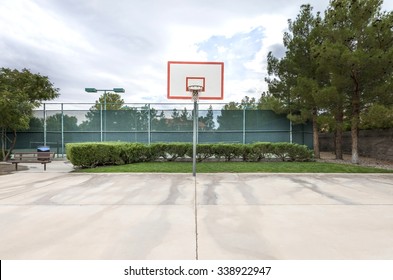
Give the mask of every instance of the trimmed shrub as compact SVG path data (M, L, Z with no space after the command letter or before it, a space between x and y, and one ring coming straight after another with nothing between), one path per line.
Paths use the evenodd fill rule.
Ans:
M184 158L188 153L191 147L191 151L192 149L192 144L184 143L170 143L166 144L166 152L168 156L167 159L169 161L174 161L178 158Z
M229 161L233 159L238 158L242 155L242 144L213 144L212 147L214 154L215 157L220 159L223 158L227 161Z
M104 165L114 165L125 164L120 154L120 144L108 143L75 143L66 145L67 153L67 158L71 161L73 165L83 167L92 167Z
M251 156L251 160L249 161L261 161L261 160L272 156L274 143L264 142L258 142L250 145L251 150L250 154Z
M119 154L121 158L124 162L126 164L140 162L147 161L151 161L151 155L150 150L146 145L138 143L123 143L119 145Z
M197 147L197 161L200 162L209 158L213 157L215 154L213 145L209 144L198 144ZM192 157L192 146L188 153L189 156Z
M154 143L149 146L150 152L150 157L151 161L158 160L156 159L162 158L166 160L167 158L166 143Z
M133 163L150 161L154 161L161 158L167 161L174 161L180 158L192 157L192 149L193 147L191 143L156 143L149 145L138 143L125 143L113 142L103 143L71 143L66 145L67 153L67 157L73 165L84 168L105 165L116 165ZM258 142L258 143L242 145L243 144L197 144L197 159L199 162L212 157L229 161L240 158L244 161L260 161L263 159L276 159L292 161L309 161L313 159L313 153L305 145L301 145L288 143L270 143Z
M273 155L275 157L282 160L283 161L285 161L286 158L288 158L288 153L290 149L293 144L284 142L280 142L278 143L274 143L271 148L271 152Z
M191 154L192 152L192 144L186 143L155 143L150 145L150 149L152 154L154 155L155 159L162 158L165 160L170 161L174 161L178 158L183 158L188 154L190 147L191 149Z
M288 148L288 156L290 161L295 161L300 162L309 161L314 159L314 156L313 151L309 150L307 146L305 145L293 144L289 147Z

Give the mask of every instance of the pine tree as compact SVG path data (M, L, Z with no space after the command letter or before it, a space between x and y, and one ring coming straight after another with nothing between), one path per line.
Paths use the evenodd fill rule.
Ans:
M313 124L313 132L314 154L316 158L319 158L319 145L317 117L319 108L316 99L323 85L326 81L325 77L318 72L318 67L317 62L313 56L313 48L315 44L319 44L322 40L319 34L319 27L321 20L319 13L314 17L311 5L302 5L300 12L295 21L288 20L289 28L289 32L284 33L284 45L287 49L285 57L279 59L273 56L271 52L268 55L268 73L271 77L266 78L269 87L269 91L273 97L281 101L282 107L279 111L286 111L290 120L296 123L302 123L310 119Z
M368 104L378 101L391 104L393 100L392 92L393 84L392 74L393 70L393 32L392 28L393 14L381 11L382 0L332 0L325 14L323 33L326 38L318 49L320 54L318 58L320 65L324 65L330 76L330 82L333 87L331 91L336 93L340 102L336 114L342 119L345 115L351 122L352 154L352 163L359 163L358 150L358 137L360 122L360 114Z

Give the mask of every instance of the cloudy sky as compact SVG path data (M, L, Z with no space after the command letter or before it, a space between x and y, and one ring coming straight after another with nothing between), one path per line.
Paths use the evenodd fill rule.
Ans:
M123 87L127 91L122 96L127 103L151 103L166 102L167 61L219 61L225 63L225 85L224 102L239 101L246 95L258 98L266 88L264 81L266 74L266 55L270 50L278 56L283 53L282 41L283 33L287 27L287 20L296 18L301 4L309 3L314 7L314 11L324 11L330 0L164 0L0 0L0 66L15 69L27 68L34 72L47 76L60 90L61 95L55 102L94 102L99 94L84 93L84 87L94 87L104 89ZM393 10L393 0L385 1L384 10Z

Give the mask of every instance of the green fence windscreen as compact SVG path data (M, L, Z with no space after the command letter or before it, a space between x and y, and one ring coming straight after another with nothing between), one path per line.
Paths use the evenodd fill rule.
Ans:
M193 124L193 116L191 104L175 104L171 106L164 104L158 104L138 106L126 105L120 110L108 110L98 109L93 106L88 109L69 109L65 110L62 103L61 108L49 108L35 111L28 130L18 132L16 149L36 149L37 146L45 144L51 147L51 150L63 155L65 143L84 142L119 141L149 143L160 142L192 142ZM292 142L306 145L312 149L312 128L310 123L292 125L285 115L279 115L267 110L224 110L203 104L198 111L198 143L213 143L217 142L230 143L277 142Z

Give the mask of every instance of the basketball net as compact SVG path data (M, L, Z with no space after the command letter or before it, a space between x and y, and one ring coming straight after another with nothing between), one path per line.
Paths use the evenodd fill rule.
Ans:
M201 90L202 92L202 86L198 85L190 85L188 88L189 92L190 91L192 98L192 99L194 102L198 102L199 98L199 94Z
M192 99L194 102L198 102L199 98L199 91L195 90L194 90L190 93L192 93Z

